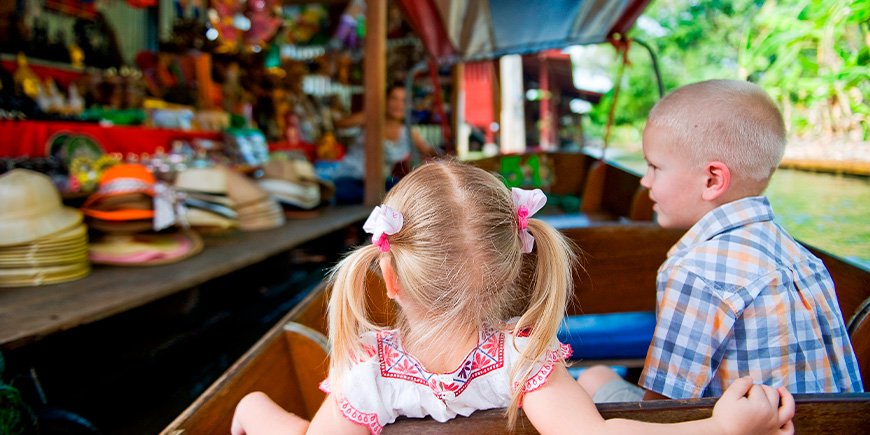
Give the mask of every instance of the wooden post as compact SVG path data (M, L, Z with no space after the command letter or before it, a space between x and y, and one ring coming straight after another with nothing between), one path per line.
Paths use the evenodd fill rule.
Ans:
M365 126L365 161L364 204L373 206L381 203L385 192L384 179L384 152L383 147L385 118L386 60L386 22L387 0L367 0L366 17L366 28L364 62L364 75L365 93L364 98Z
M465 65L462 63L458 63L453 66L452 73L452 79L453 83L451 99L451 104L454 109L452 115L455 148L457 157L461 160L467 158L469 150L469 140L468 142L469 129L465 122L465 82L464 77Z

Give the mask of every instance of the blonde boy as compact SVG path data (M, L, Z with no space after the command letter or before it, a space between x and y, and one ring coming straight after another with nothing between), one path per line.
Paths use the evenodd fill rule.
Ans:
M590 368L579 380L596 402L663 398L717 397L741 375L774 387L785 386L794 393L863 391L857 363L844 325L831 278L823 263L776 225L768 199L761 195L782 157L786 141L784 124L778 108L759 86L743 81L712 80L684 86L665 97L652 109L643 134L643 151L649 167L640 184L648 188L660 226L689 230L670 250L657 278L657 324L639 383L645 391L623 381L605 367Z

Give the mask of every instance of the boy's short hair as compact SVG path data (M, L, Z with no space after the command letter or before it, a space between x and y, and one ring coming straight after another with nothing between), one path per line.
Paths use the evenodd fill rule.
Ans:
M746 178L760 181L769 179L782 158L786 142L786 130L781 113L772 100L760 86L748 82L735 80L709 80L680 87L666 96L655 105L649 114L647 125L667 128L674 137L676 145L688 151L694 162L700 165L715 160L725 163L735 177Z

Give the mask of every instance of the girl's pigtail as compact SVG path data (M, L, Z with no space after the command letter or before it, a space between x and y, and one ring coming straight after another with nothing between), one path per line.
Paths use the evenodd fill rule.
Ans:
M528 344L522 352L520 364L515 367L511 377L515 388L513 399L507 411L509 428L514 426L527 382L537 363L544 360L553 343L564 317L568 299L573 295L573 268L576 264L576 255L571 243L558 231L549 225L537 219L529 219L529 230L534 238L536 262L533 273L528 308L514 327L514 337L518 336L523 331L529 331Z
M355 250L341 260L330 273L331 293L328 312L328 335L330 347L330 382L333 392L338 392L341 384L341 378L349 369L353 362L360 360L364 356L359 339L361 334L378 328L369 319L366 307L367 293L366 285L368 273L379 258L380 252L375 245L368 244Z

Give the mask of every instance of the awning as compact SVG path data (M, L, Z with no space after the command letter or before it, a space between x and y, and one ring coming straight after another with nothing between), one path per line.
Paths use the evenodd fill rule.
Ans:
M519 0L398 0L411 26L421 39L428 52L441 63L449 63L491 59L510 54L524 54L573 45L607 42L609 36L615 33L624 33L630 28L648 4L650 0L553 0L541 1Z

